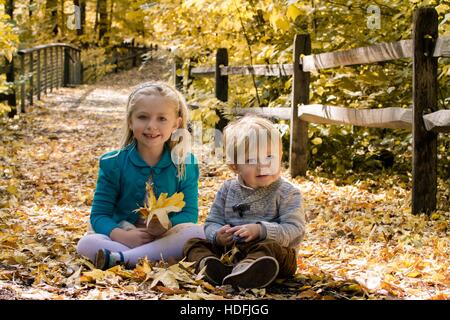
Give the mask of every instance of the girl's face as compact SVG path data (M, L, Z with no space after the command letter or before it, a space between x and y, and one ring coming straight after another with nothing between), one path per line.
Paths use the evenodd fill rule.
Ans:
M142 96L137 98L134 110L131 115L129 123L129 127L133 132L134 137L140 146L150 148L159 147L163 146L165 142L169 140L173 131L181 126L182 118L176 115L176 109L172 102L168 101L165 97L153 96Z

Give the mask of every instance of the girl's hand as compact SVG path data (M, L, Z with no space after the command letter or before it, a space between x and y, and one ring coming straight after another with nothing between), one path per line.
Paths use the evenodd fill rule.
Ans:
M154 240L154 237L148 233L148 231L144 228L140 228L132 229L127 231L119 228L115 228L111 233L110 236L113 241L119 242L125 245L130 248L134 248L150 242Z
M136 227L139 228L146 228L146 224L145 219L144 219L140 217L139 217L135 224Z
M225 232L231 228L229 224L222 226L221 228L216 231L216 236L215 240L216 244L217 244L221 246L227 246L232 244L232 242L233 234Z
M259 239L261 232L261 225L259 224L246 224L244 225L236 226L228 229L226 232L232 235L238 236L245 239L244 242L249 242L256 239Z
M168 228L164 227L156 216L153 216L152 218L146 227L145 226L146 229L149 234L155 237L158 237L162 235L169 230L172 226L172 225L169 219L169 223Z

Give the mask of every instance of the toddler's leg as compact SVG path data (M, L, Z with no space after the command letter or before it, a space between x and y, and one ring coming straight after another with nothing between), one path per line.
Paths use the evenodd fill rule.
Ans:
M99 249L106 249L112 251L125 251L130 249L122 244L118 242L111 240L108 236L101 234L89 234L82 237L79 241L77 245L77 253L88 258L92 261L94 261L96 255Z
M223 285L231 285L235 288L239 287L246 288L260 288L268 286L278 277L285 277L292 276L295 272L297 267L296 262L296 254L295 249L283 247L277 241L265 239L267 240L239 244L238 247L245 257L245 258L235 265L231 273L223 279Z
M188 240L183 249L183 256L185 256L187 261L193 262L197 262L197 265L203 258L213 256L220 256L225 252L219 252L219 248L207 240L203 238L193 238Z
M147 256L147 259L151 261L158 261L162 258L166 261L171 257L178 261L183 258L183 248L187 241L192 238L200 238L205 239L203 228L203 225L199 225L190 223L178 224L172 228L161 238L149 243L136 248L130 249L122 252L126 262L131 265L135 265L139 259Z
M214 244L207 240L200 238L193 238L186 243L183 249L183 253L187 261L196 262L195 265L196 272L199 272L204 269L204 279L214 285L221 285L224 278L231 273L233 267L224 264L219 258L225 252L226 248Z
M279 277L288 277L294 275L296 271L297 267L296 254L296 249L284 247L275 241L266 239L258 242L246 244L242 249L243 252L247 253L245 259L257 259L266 256L272 257L276 259L279 265Z

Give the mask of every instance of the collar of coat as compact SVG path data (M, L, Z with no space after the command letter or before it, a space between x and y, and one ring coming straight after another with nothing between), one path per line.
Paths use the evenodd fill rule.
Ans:
M150 167L154 169L155 169L156 173L159 173L161 169L163 169L173 164L171 157L171 152L170 147L166 144L164 144L163 154L162 154L161 158L155 166L149 166L143 159L139 153L135 142L133 143L126 148L130 150L130 156L131 162L135 165L139 167Z

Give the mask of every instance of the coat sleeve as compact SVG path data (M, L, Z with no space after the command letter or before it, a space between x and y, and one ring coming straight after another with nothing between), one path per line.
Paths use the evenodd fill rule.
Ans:
M282 195L282 200L280 204L279 215L279 222L270 222L264 221L258 222L265 228L266 234L266 238L274 240L278 242L285 247L293 247L299 244L303 238L305 233L305 217L302 202L302 198L300 190L297 188L291 188L286 194Z
M95 232L109 236L112 230L118 227L118 224L112 219L120 189L120 173L119 169L115 164L116 162L114 158L104 159L101 158L99 162L99 170L97 182L91 210L90 221Z
M226 224L225 217L225 202L228 189L227 181L221 187L216 195L212 206L207 218L206 219L204 227L206 239L212 242L215 242L215 239L217 230Z
M195 156L191 154L191 161L186 164L185 169L185 177L180 181L180 185L179 192L184 192L184 198L185 206L181 211L177 213L173 213L169 214L169 218L173 226L183 223L198 223L198 191L199 169Z

